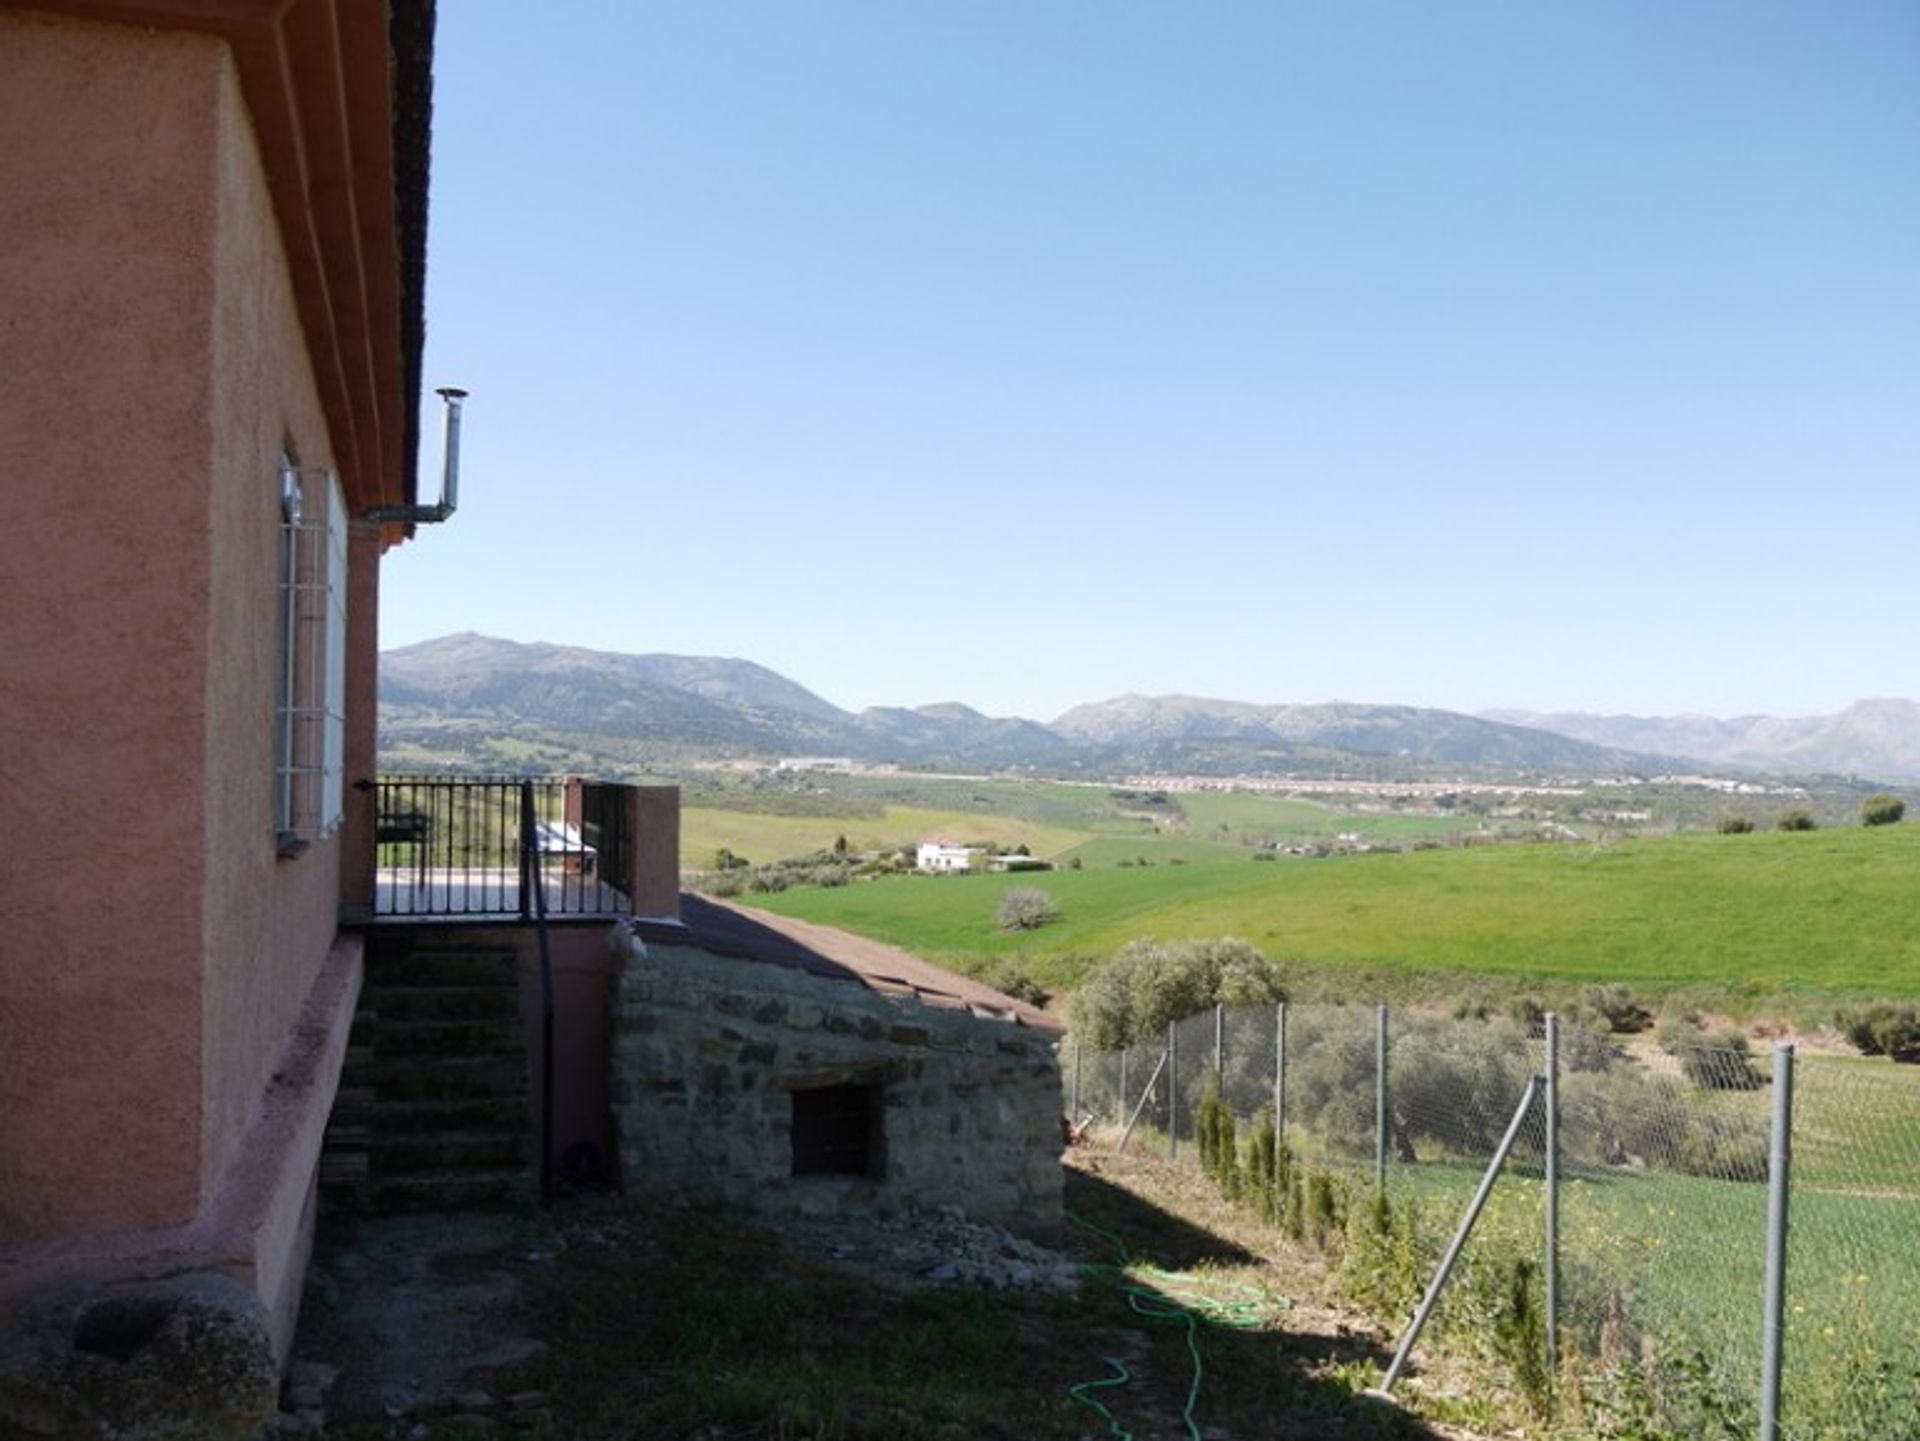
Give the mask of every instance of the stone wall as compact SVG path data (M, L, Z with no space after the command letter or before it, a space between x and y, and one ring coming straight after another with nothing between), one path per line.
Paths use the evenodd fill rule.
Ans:
M972 1218L1042 1226L1060 1219L1062 1130L1057 1037L1048 1031L876 993L859 984L650 940L635 944L619 978L610 1030L610 1087L624 1183L628 1191L775 1213L818 1215L956 1205ZM822 1091L831 1099L853 1093L874 1107L872 1146L848 1173L795 1175L795 1093L810 1093L800 1101L803 1147Z

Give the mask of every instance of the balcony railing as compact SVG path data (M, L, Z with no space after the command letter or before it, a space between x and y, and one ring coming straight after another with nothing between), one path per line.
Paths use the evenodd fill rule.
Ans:
M423 775L382 775L373 782L376 918L533 920L536 901L527 868L538 867L548 914L558 918L628 914L634 844L628 787L574 778L462 777Z

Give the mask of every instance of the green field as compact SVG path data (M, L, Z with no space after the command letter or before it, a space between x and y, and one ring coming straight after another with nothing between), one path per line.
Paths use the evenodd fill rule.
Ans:
M892 848L936 836L950 837L958 842L992 840L1009 847L1025 844L1037 855L1059 855L1082 843L1084 833L1015 817L995 816L989 822L970 812L907 806L886 806L879 816L790 816L737 810L691 807L682 811L681 863L693 869L709 866L717 849L724 847L754 862L765 862L830 849L842 835L855 853Z
M1280 795L1233 792L1140 792L1124 786L994 778L804 776L773 782L707 784L686 790L682 818L681 863L691 869L707 867L720 846L761 864L824 850L843 835L856 852L898 848L931 838L1028 846L1037 855L1063 861L1077 855L1085 865L1105 865L1142 856L1155 860L1244 858L1255 847L1332 841L1345 834L1374 843L1439 840L1477 830L1482 819L1369 806L1363 809Z
M1920 931L1912 923L1920 861L1920 826L1735 836L1695 835L1594 844L1521 845L1250 863L1088 869L1039 875L887 878L832 890L797 889L755 900L773 910L880 938L965 970L1016 955L1043 984L1072 985L1092 961L1139 937L1241 936L1280 960L1393 973L1479 973L1524 982L1620 981L1655 992L1692 988L1756 997L1920 996ZM1007 886L1037 884L1055 896L1062 918L1038 931L1009 936L993 925L998 896Z

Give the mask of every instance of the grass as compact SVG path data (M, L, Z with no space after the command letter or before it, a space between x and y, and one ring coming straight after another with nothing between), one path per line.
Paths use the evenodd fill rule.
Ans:
M1236 934L1281 960L1390 974L1479 974L1522 983L1619 981L1656 995L1688 987L1759 999L1920 996L1920 931L1911 926L1912 876L1920 871L1920 826L1735 836L1695 835L1595 844L1518 845L1251 864L1061 871L1038 880L1062 907L1062 921L1029 934L997 934L992 923L999 890L1007 883L1034 884L1033 876L887 880L832 890L795 890L760 900L767 908L880 938L964 970L1016 955L1042 983L1071 985L1096 958L1142 935L1171 939Z
M991 839L1009 847L1025 844L1037 855L1057 855L1082 842L1082 833L1010 816L983 817L963 811L889 805L879 817L845 816L788 816L727 809L688 807L681 815L681 864L695 868L709 866L717 849L724 847L755 862L767 862L829 849L843 835L854 853L896 847L939 835L962 841Z
M1705 1356L1717 1387L1739 1411L1757 1410L1767 1211L1766 1185L1652 1172L1576 1172L1561 1194L1563 1328L1589 1356L1634 1344L1644 1334L1668 1360ZM1849 1380L1886 1359L1920 1361L1920 1328L1910 1302L1920 1291L1920 1253L1912 1244L1920 1177L1911 1175L1907 1195L1837 1194L1812 1177L1795 1176L1788 1258L1787 1363L1783 1387L1785 1414L1792 1434L1882 1437L1889 1420ZM1504 1177L1471 1245L1470 1255L1539 1255L1541 1245L1542 1185L1536 1178ZM1392 1193L1422 1206L1425 1252L1435 1253L1480 1178L1477 1169L1456 1164L1401 1168L1391 1181Z
M1474 828L1476 820L1378 810L1345 810L1320 802L1266 794L1211 792L1178 793L1155 803L1119 785L1078 785L1046 781L903 776L884 778L809 777L778 790L690 791L682 815L682 864L703 867L721 845L762 863L828 848L843 834L856 851L911 845L933 836L1027 845L1039 856L1062 859L1078 853L1086 864L1109 864L1141 854L1199 857L1219 852L1244 858L1250 845L1330 840L1345 833L1376 841L1441 838Z
M550 1408L520 1435L586 1441L641 1437L863 1441L905 1437L960 1441L1060 1441L1109 1433L1092 1411L1069 1397L1069 1387L1113 1376L1107 1358L1121 1358L1133 1381L1095 1393L1118 1423L1140 1437L1188 1435L1178 1421L1194 1374L1184 1323L1142 1315L1130 1292L1160 1310L1174 1294L1233 1298L1235 1324L1195 1323L1202 1378L1194 1418L1211 1435L1321 1434L1440 1441L1416 1418L1358 1395L1379 1374L1380 1346L1365 1326L1299 1325L1287 1300L1316 1279L1240 1244L1216 1203L1183 1171L1134 1158L1083 1161L1067 1170L1067 1206L1097 1229L1057 1229L1051 1239L1093 1269L1076 1295L1044 1298L882 1282L783 1246L768 1228L710 1212L656 1209L634 1199L575 1202L557 1218L565 1236L535 1300L551 1350L520 1382L547 1394Z

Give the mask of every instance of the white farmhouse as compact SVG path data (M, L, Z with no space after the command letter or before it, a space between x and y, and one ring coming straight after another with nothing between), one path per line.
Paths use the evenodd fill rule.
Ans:
M970 868L973 857L978 853L976 849L953 845L944 841L922 841L918 846L916 854L916 867L920 872L933 873L965 872Z

